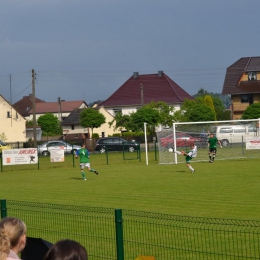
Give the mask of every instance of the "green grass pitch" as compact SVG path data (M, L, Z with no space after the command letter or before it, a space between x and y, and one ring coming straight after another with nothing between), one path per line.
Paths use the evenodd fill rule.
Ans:
M184 163L169 165L160 165L154 159L154 152L149 152L149 166L145 162L145 154L142 152L142 161L136 160L123 160L122 152L108 154L108 165L105 154L91 154L91 166L99 172L98 176L86 170L87 180L83 182L77 159L73 168L72 156L66 156L64 163L51 163L49 157L40 157L40 169L35 165L27 165L5 166L0 174L0 198L8 200L51 203L58 204L114 208L163 213L186 216L241 219L248 220L260 220L260 209L259 205L260 197L260 182L259 159L216 160L213 164L206 162L193 162L192 165L196 171L193 175ZM183 162L184 158L179 156L179 161Z

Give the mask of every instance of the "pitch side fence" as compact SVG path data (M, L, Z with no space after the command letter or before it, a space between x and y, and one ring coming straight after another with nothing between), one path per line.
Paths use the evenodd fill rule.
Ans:
M67 238L75 240L85 246L89 254L89 260L109 259L126 260L133 260L139 255L154 256L156 260L195 259L201 260L202 259L260 259L260 221L252 221L228 219L208 218L202 218L143 212L127 210L70 205L63 205L27 202L8 200L1 200L1 218L8 216L14 216L22 219L27 225L28 230L26 234L30 237L42 238L53 243L60 239Z

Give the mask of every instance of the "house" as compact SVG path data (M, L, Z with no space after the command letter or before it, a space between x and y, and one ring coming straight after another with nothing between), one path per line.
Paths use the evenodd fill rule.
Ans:
M27 140L32 139L33 141L34 137L34 128L32 127L28 127L27 125L26 130L26 138ZM36 133L36 139L37 141L41 141L42 139L42 131L41 127L37 126L36 127L35 129Z
M35 104L35 108L36 120L42 115L46 114L47 113L51 113L59 118L60 121L63 121L74 109L81 108L86 108L88 107L85 101L83 100L71 101L59 100L56 102L40 102ZM32 108L29 112L29 116L25 118L28 120L33 120L33 110Z
M223 87L222 94L227 95L231 95L231 119L240 119L243 113L249 105L260 101L260 57L243 57L238 60L227 68Z
M32 94L29 94L29 96L25 96L20 100L14 104L13 105L14 108L25 118L30 116L29 113L33 106L33 98ZM46 102L42 100L35 97L35 103L41 103Z
M151 101L157 102L161 101L173 106L177 112L180 108L185 99L194 99L162 71L158 71L158 73L156 74L139 75L139 72L134 72L132 76L117 90L106 100L99 105L103 106L112 116L115 116L117 112L122 112L122 114L129 114L136 111L144 105L153 102Z
M63 129L64 139L76 139L87 138L91 138L90 133L91 135L91 129L87 128L83 128L80 124L80 112L84 109L74 109L68 117L63 120L62 125ZM100 113L104 115L107 121L98 128L94 128L92 133L96 133L100 136L104 136L112 135L115 133L113 129L115 123L110 127L108 123L109 122L111 122L114 118L111 114L106 111L102 106L97 106L92 109L97 109Z
M7 143L16 142L25 142L26 140L26 119L15 109L12 106L4 97L0 95L0 134L4 134L7 139L5 140Z

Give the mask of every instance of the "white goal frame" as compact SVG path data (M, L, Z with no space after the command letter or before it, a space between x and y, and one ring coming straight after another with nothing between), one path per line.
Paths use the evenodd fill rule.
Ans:
M193 122L181 122L173 123L172 128L163 130L157 133L158 146L159 154L159 164L178 164L178 159L182 162L184 162L183 158L179 158L177 153L169 153L168 148L172 147L175 151L181 148L176 146L176 138L173 138L173 143L169 146L163 147L160 141L161 135L160 137L160 132L166 131L167 134L176 137L177 129L183 125L191 125L195 126L199 128L199 125L208 125L208 128L213 127L217 128L217 126L225 125L229 126L242 124L244 125L252 123L257 125L257 135L256 137L260 138L259 129L260 119L249 119L247 120L235 120L215 121ZM225 156L220 160L236 158L253 157L260 157L260 152L252 151L250 155L249 151L246 156L243 150L241 153L241 149L246 149L242 147L245 146L245 139L244 142L242 137L242 145L237 144L237 149L233 143L233 150L229 147L230 152L232 156ZM208 160L207 153L206 154L207 146L207 142L208 138L206 136L207 133L205 133L205 143L203 143L203 147L198 147L198 155L202 151L204 155L204 159L199 157L192 160L192 162L199 161ZM225 153L229 151L223 150ZM226 149L225 147L222 149Z

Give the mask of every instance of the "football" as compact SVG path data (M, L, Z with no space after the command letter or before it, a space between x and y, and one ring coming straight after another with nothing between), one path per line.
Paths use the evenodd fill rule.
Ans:
M173 148L169 148L168 150L171 154L173 152Z

